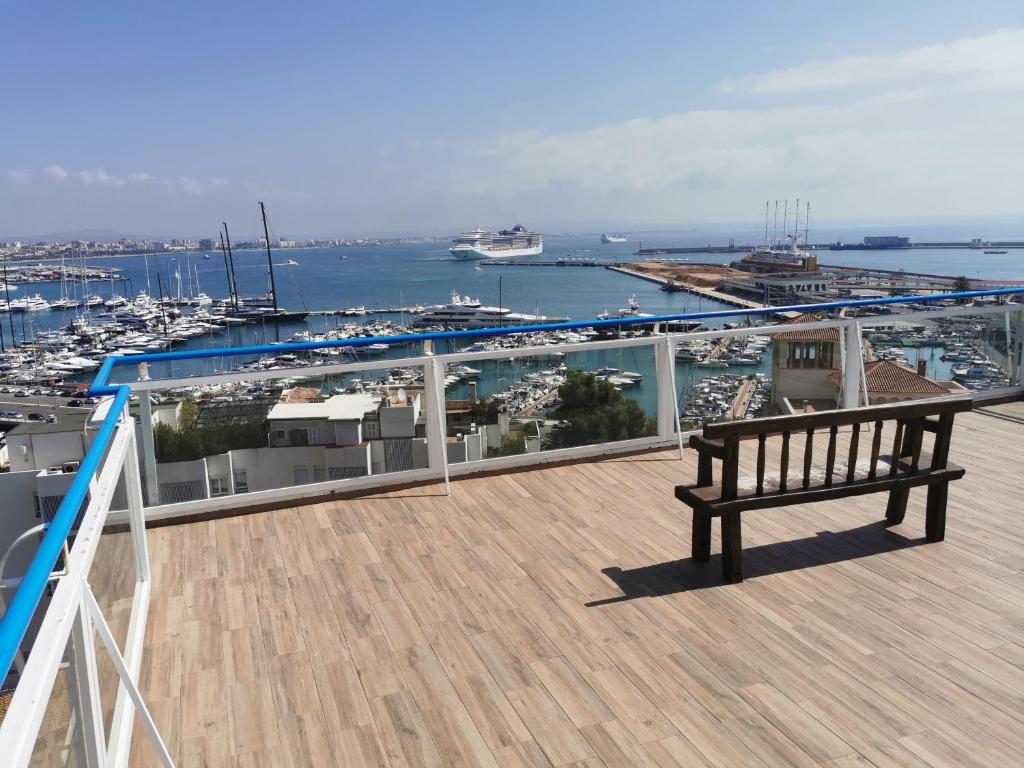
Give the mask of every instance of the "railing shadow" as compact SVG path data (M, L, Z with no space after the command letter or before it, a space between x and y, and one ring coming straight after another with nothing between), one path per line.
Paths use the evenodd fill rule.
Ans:
M880 522L844 531L822 531L805 538L750 547L743 550L744 575L746 579L804 569L816 566L848 561L915 547L927 542L924 537L911 539L897 534ZM589 608L646 597L656 597L703 589L725 586L721 576L721 554L716 554L707 562L698 562L690 558L624 570L617 567L602 568L602 573L617 585L623 594L586 603Z

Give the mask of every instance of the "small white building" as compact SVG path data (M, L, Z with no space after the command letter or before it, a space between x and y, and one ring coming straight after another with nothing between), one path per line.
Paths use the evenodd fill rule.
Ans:
M336 395L318 402L278 403L272 408L267 417L270 429L270 446L275 447L293 447L315 445L355 445L364 441L363 430L363 421L368 412L377 410L381 402L380 396L363 393Z

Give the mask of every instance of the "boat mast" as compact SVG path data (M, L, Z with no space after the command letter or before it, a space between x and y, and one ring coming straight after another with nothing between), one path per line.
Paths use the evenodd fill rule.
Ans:
M228 230L226 222L222 222L224 237L226 241L228 259L230 266L230 271L231 285L234 297L234 305L237 312L239 307L239 301L237 285L233 260L233 254Z
M810 248L809 233L809 213L810 205L809 200L806 204L805 219L805 226L804 230L805 238L805 247Z
M765 228L764 245L767 250L768 247L768 235L769 213L769 203L770 202L766 201L765 222Z
M778 224L778 202L776 199L774 207L774 215L772 237L772 246L775 247L778 240L777 236Z
M259 205L261 212L262 222L265 236L270 282L271 296L275 313L278 311L277 296L273 270L272 257L268 229L266 213L264 203L260 200Z
M227 253L225 244L223 231L219 232L220 241L220 245L223 257L226 279L226 283L229 294L230 304L237 307L235 303L235 296L230 273Z
M3 279L6 298L7 311L11 336L11 347L16 349L17 345L15 335L15 331L13 323L13 314L11 310L11 306L10 291L7 268L7 257L3 256Z

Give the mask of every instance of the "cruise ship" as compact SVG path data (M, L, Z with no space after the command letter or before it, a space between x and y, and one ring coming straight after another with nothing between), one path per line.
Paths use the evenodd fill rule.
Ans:
M442 325L448 328L478 328L559 322L566 321L566 317L555 317L518 313L503 307L484 306L479 300L453 292L449 304L428 306L415 322L418 326Z
M620 243L626 242L627 238L625 235L619 234L606 233L601 235L601 241L603 244Z
M450 251L455 258L465 260L473 259L523 257L543 254L543 243L541 235L520 225L516 225L511 230L501 230L497 234L478 228L462 234L455 241Z

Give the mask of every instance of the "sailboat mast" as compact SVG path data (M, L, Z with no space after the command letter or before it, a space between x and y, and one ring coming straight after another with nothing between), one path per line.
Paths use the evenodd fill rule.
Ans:
M766 201L765 224L765 228L764 245L767 250L768 247L768 236L769 214L769 203L770 202Z
M222 222L224 235L226 242L228 258L230 269L231 284L233 292L235 309L238 310L239 305L239 301L237 285L233 260L233 255L230 238L226 222Z
M262 221L265 237L266 248L267 252L271 294L275 314L278 310L277 295L272 260L271 250L266 213L264 203L260 200L259 205L261 212Z
M220 243L224 264L227 288L229 292L230 303L234 306L235 305L234 296L234 290L232 284L224 238L223 231L219 232Z
M809 235L809 215L810 205L809 200L806 204L805 221L805 226L804 230L805 238L805 247L809 248L810 244Z

